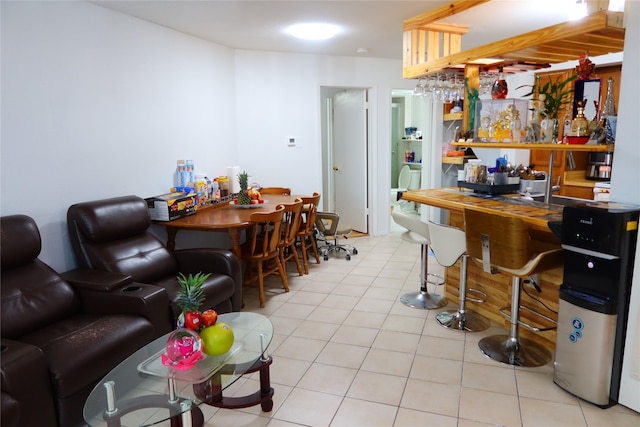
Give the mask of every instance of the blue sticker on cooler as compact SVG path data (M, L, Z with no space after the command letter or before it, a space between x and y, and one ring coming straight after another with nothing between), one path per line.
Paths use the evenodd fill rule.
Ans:
M583 320L577 317L574 317L571 321L574 331L573 333L569 334L569 338L570 342L575 343L582 337L582 330L584 329L584 325Z
M571 322L573 322L572 323L574 330L579 331L583 329L584 327L583 321L580 318L574 317Z

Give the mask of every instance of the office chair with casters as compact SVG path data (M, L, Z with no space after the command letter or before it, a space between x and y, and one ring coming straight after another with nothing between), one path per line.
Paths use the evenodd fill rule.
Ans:
M319 248L325 262L329 259L329 253L333 252L338 253L342 251L346 253L345 257L348 262L352 255L356 255L358 252L356 248L351 245L339 244L339 237L347 239L352 230L350 227L345 226L341 228L339 222L340 218L337 213L323 212L317 212L316 216L315 225L318 232L316 241L322 245Z
M532 239L525 223L519 218L511 217L465 209L464 214L466 242L468 254L482 264L484 272L491 273L497 272L512 276L511 306L499 309L500 314L510 320L510 335L491 335L480 340L479 345L482 352L491 359L506 364L527 367L535 367L545 365L551 361L552 355L545 347L530 339L519 337L518 327L522 326L535 332L554 329L556 327L537 327L524 322L519 317L520 310L524 309L549 323L555 323L554 320L521 304L520 299L522 280L532 275L561 266L564 262L561 246L548 242L543 242Z
M490 324L489 320L479 314L466 310L466 301L470 300L479 303L484 303L487 297L485 293L476 289L467 289L466 285L467 267L469 255L466 250L465 232L460 229L446 225L430 222L428 223L431 240L431 249L438 263L445 267L451 267L460 259L459 308L454 311L444 311L437 314L436 319L441 326L450 329L465 332L478 332L489 328ZM471 297L466 294L473 294L478 297Z
M428 224L424 223L416 215L410 215L394 210L392 216L394 221L408 230L402 234L403 240L412 243L421 245L421 256L420 291L407 293L400 297L400 301L405 305L413 308L422 309L435 309L443 307L449 302L442 295L432 294L428 292L427 285L430 283L437 286L444 284L444 278L433 274L429 274L427 270L428 262L428 251L430 243L430 237ZM430 282L429 278L436 279Z

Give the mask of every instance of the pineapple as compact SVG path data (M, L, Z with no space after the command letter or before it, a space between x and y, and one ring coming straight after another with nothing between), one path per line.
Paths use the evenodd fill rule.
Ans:
M210 273L204 274L200 272L193 276L191 273L187 278L181 272L178 276L178 281L181 287L177 300L177 304L181 308L182 312L178 319L178 328L183 326L196 332L199 332L202 326L202 321L201 314L199 310L205 298L204 293L202 289L202 285L206 279L210 276Z
M249 175L244 171L242 173L238 174L238 178L240 187L240 190L238 194L238 204L243 205L247 205L251 203L251 197L248 192L248 179Z

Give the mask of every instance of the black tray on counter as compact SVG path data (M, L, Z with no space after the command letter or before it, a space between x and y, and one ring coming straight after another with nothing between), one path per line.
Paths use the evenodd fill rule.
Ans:
M476 193L483 193L491 195L505 194L510 193L515 193L519 192L519 184L494 185L484 184L471 183L464 181L458 181L458 187L472 189Z

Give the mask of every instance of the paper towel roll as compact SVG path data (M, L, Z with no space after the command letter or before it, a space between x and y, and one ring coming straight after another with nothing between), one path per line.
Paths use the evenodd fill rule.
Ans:
M227 167L227 175L229 179L229 192L234 195L240 191L240 186L238 178L238 174L240 173L238 166Z

